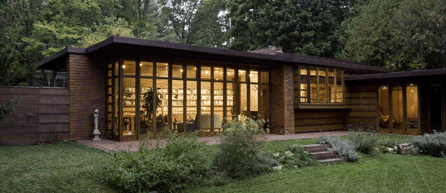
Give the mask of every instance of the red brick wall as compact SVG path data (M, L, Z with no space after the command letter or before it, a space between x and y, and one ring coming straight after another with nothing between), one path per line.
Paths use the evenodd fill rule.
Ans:
M93 138L94 122L93 118L95 109L99 109L99 117L98 126L101 133L101 138L104 138L105 130L105 115L106 106L105 108L106 84L105 80L106 72L106 67L104 62L98 61L94 61L86 55L78 54L70 54L67 58L68 85L70 92L70 139L74 140L83 139L89 139Z
M278 134L294 134L294 106L293 75L293 68L290 66L279 66L271 70L270 85L270 98L271 120L271 133Z

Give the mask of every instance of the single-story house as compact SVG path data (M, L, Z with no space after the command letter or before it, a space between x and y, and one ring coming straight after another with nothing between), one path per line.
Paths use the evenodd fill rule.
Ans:
M88 48L75 48L69 47L44 59L37 64L40 69L62 71L67 74L67 123L66 138L74 140L92 138L94 109L99 109L98 126L102 137L119 141L138 140L150 134L169 130L173 132L190 132L199 131L200 135L207 136L222 131L222 123L233 120L239 116L267 119L271 133L280 134L317 131L342 130L350 123L362 123L388 133L409 134L417 135L435 130L445 131L445 79L446 69L400 72L384 68L370 66L357 62L283 53L280 47L271 46L260 50L244 52L115 36Z

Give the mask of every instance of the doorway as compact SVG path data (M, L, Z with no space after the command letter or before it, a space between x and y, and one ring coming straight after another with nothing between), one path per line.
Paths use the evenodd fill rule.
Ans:
M432 130L440 131L442 130L441 115L442 115L441 108L442 107L441 100L441 93L442 89L441 88L441 84L432 84L429 91L430 99L429 98L430 104L429 103L430 109L430 128L432 133L434 131Z

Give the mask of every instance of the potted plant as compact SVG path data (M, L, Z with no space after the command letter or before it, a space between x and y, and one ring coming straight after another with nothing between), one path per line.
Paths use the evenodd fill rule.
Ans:
M153 112L160 104L161 106L161 95L159 92L156 96L156 106L154 109L153 104L153 95L154 93L152 88L149 88L147 92L143 95L142 101L142 105L143 111L141 111L141 115L143 115L143 117L140 124L141 125L140 129L142 134L146 134L150 131L153 124Z

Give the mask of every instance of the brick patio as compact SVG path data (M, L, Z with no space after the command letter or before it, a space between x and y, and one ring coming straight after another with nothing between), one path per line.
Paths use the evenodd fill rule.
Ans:
M105 139L98 142L94 142L90 140L78 140L79 143L87 146L103 150L107 152L111 153L115 151L120 150L137 151L139 147L139 141L132 141L122 142ZM291 134L285 135L269 134L265 135L267 141L274 141L285 140L296 139L317 138L326 135L339 136L348 135L348 131L332 131L328 132L315 132L307 133ZM201 137L197 139L200 141L205 141L207 145L214 145L219 143L219 137ZM165 144L165 139L161 139L161 144ZM152 142L156 142L156 140L152 140ZM153 144L150 148L154 148Z

